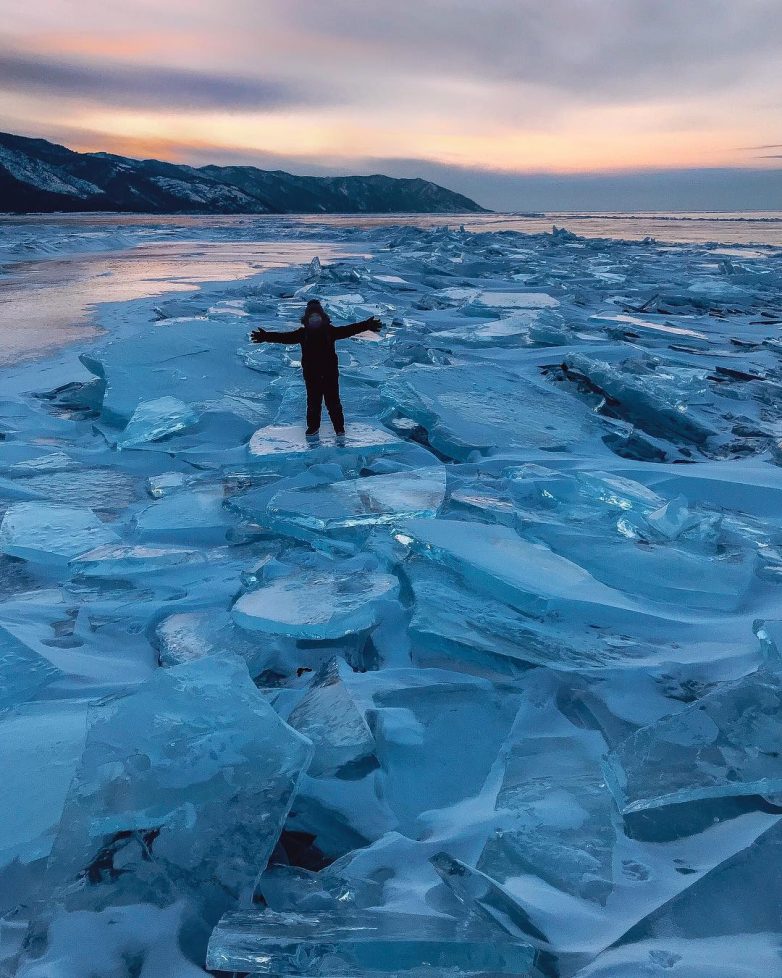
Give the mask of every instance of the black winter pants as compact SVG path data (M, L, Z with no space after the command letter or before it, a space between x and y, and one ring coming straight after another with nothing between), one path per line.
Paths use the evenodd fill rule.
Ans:
M321 406L324 401L335 431L342 431L344 427L344 416L339 393L339 373L335 370L321 373L306 373L304 377L307 395L307 427L313 429L319 428L321 420Z

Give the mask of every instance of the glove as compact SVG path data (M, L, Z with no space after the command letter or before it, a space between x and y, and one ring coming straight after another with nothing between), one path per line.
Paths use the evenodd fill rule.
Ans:
M251 332L249 335L250 341L253 343L264 343L267 334L265 329L259 327Z
M383 325L377 316L373 316L366 320L366 328L375 332L379 332Z

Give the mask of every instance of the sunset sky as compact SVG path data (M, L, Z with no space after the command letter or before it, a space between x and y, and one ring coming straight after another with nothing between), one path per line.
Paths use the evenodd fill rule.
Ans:
M50 139L80 150L99 150L192 163L246 163L304 173L384 173L432 178L495 208L640 207L782 207L782 0L333 0L0 0L0 129Z

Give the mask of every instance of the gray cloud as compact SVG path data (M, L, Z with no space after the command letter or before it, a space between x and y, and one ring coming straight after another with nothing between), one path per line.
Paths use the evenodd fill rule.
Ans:
M72 97L123 108L155 107L182 110L203 110L207 109L238 110L269 109L318 103L326 97L322 89L315 92L310 88L277 80L234 75L137 64L122 64L105 61L65 61L28 53L0 49L0 89Z
M376 69L383 74L402 67L416 74L437 74L519 82L568 93L574 100L622 101L674 93L681 96L731 85L763 64L779 57L779 38L782 33L782 4L775 0L610 0L485 0L478 5L472 0L397 0L392 4L368 3L364 0L334 0L318 5L306 0L285 0L277 15L304 32L342 43L352 39L357 50L381 56ZM237 0L250 17L251 0Z

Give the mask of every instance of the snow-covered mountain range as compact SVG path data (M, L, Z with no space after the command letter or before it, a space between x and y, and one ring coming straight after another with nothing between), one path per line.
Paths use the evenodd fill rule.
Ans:
M194 167L155 160L141 160L105 153L80 153L47 141L0 132L0 211L14 213L64 211L125 211L145 213L316 213L479 212L485 209L467 197L420 178L404 179L381 175L322 177L294 175L281 170L269 171L250 166L213 166Z

